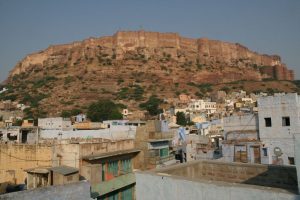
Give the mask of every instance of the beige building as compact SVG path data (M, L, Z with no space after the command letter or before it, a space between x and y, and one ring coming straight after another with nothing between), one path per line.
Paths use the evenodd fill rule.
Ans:
M149 169L158 168L167 165L176 164L175 155L175 151L173 147L172 142L175 136L174 130L169 130L167 121L164 120L160 121L156 120L154 121L148 121L145 126L137 127L136 140L135 139L136 144L136 148L142 151L137 158L136 167L139 169Z
M39 118L38 121L38 125L41 129L46 130L72 130L72 126L71 121L70 119L59 117L55 117L57 118Z
M25 171L35 168L41 168L58 167L62 165L79 169L82 167L83 157L114 152L121 151L125 151L134 149L134 139L119 140L113 141L105 139L78 139L76 140L44 140L37 144L32 145L30 144L8 144L0 143L0 188L2 188L2 194L5 190L4 189L9 184L24 184L27 176ZM45 180L43 184L47 184Z
M24 183L26 176L26 172L23 170L27 169L44 166L51 166L52 160L52 146L45 144L36 144L32 145L24 144L0 144L0 184L4 185L9 183L14 184L19 184Z
M79 181L79 170L76 168L65 166L59 166L57 167L52 167L44 168L46 167L41 167L25 170L27 173L27 179L26 181L27 189L32 189L40 187L44 187L52 185L63 185L71 183L74 183Z

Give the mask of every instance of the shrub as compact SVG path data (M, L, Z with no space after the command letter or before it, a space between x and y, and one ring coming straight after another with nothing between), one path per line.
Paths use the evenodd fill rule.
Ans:
M177 112L176 115L176 124L183 126L186 126L187 125L187 121L184 113L182 112Z
M65 76L64 83L66 85L74 81L74 78L71 76L67 76L66 78Z
M118 82L118 86L119 85L124 82L124 79L120 78L119 78L117 82Z
M148 111L150 115L154 116L159 114L163 111L160 109L159 110L159 106L163 101L155 96L156 95L152 95L148 100L148 101L139 105L139 107L143 109Z
M53 81L56 81L57 79L56 77L52 76L46 76L41 79L35 80L33 83L33 87L35 88L39 88L45 86L49 83Z
M75 116L82 113L82 110L78 109L73 109L71 110L63 110L61 113L61 117L65 118L69 118L73 116Z
M229 87L225 86L226 87L222 87L221 90L226 91L224 92L229 93L231 89Z
M39 106L39 101L43 100L43 99L48 97L48 95L47 94L39 93L33 96L31 96L31 95L27 93L28 94L25 94L22 101L20 102L25 104L27 104L25 103L30 104L31 107L35 108Z
M130 99L138 101L143 99L144 90L141 86L137 85L134 85L129 88L127 87L121 88L117 95L118 98L121 99L127 99L132 100Z
M98 121L111 120L118 119L122 119L122 115L119 110L120 109L118 105L113 102L109 100L102 100L95 103L92 103L88 108L87 115L90 120L94 122Z

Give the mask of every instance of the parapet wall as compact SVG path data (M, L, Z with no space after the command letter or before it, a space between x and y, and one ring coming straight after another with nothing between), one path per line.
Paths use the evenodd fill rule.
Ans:
M254 164L234 163L230 163L214 161L198 161L196 162L189 163L182 165L176 166L172 168L165 169L159 170L159 172L182 177L196 179L201 179L217 181L222 181L226 182L247 184L256 185L286 189L297 191L297 179L296 168L292 166L284 166L264 165Z
M152 173L146 172L136 172L136 198L146 200L158 199L171 200L193 199L202 200L251 200L255 199L272 200L299 200L300 196L294 193L281 189L258 186L241 184L235 183L228 183L212 181L201 180L197 181L183 177L177 177L171 176L167 174Z
M2 195L0 195L0 200L8 199L15 200L25 199L46 200L58 199L63 200L69 199L76 200L89 200L91 199L90 194L90 184L87 182L82 182L84 181L80 182L79 182L57 186L44 187L31 190L28 190L19 192L15 192Z

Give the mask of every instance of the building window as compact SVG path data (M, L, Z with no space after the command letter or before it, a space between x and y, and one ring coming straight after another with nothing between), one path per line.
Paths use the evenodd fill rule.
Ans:
M268 149L266 148L262 148L263 154L263 156L268 156Z
M102 181L103 181L107 180L105 179L106 173L106 165L104 162L102 165Z
M290 126L290 117L282 117L282 126Z
M272 123L271 118L264 118L265 120L265 126L267 127L271 127L272 125Z
M117 177L118 175L118 170L119 172L118 165L118 161L111 161L113 162L109 162L107 166L106 180L109 180L113 178L113 177Z
M294 157L288 157L289 163L291 165L295 165L295 162Z
M119 161L121 162L120 174L126 174L131 172L132 171L131 166L131 159L127 159Z
M164 148L159 150L160 157L165 157L169 155L169 149L168 148Z

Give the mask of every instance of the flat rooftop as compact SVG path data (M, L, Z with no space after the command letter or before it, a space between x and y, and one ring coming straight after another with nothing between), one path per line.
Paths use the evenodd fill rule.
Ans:
M266 165L259 164L237 163L231 163L219 161L194 161L186 163L172 166L154 170L148 172L159 176L174 177L174 178L185 179L193 181L205 181L214 182L217 184L223 184L227 185L234 184L238 184L250 187L258 186L267 187L268 189L272 189L296 194L298 193L296 166L288 166Z

